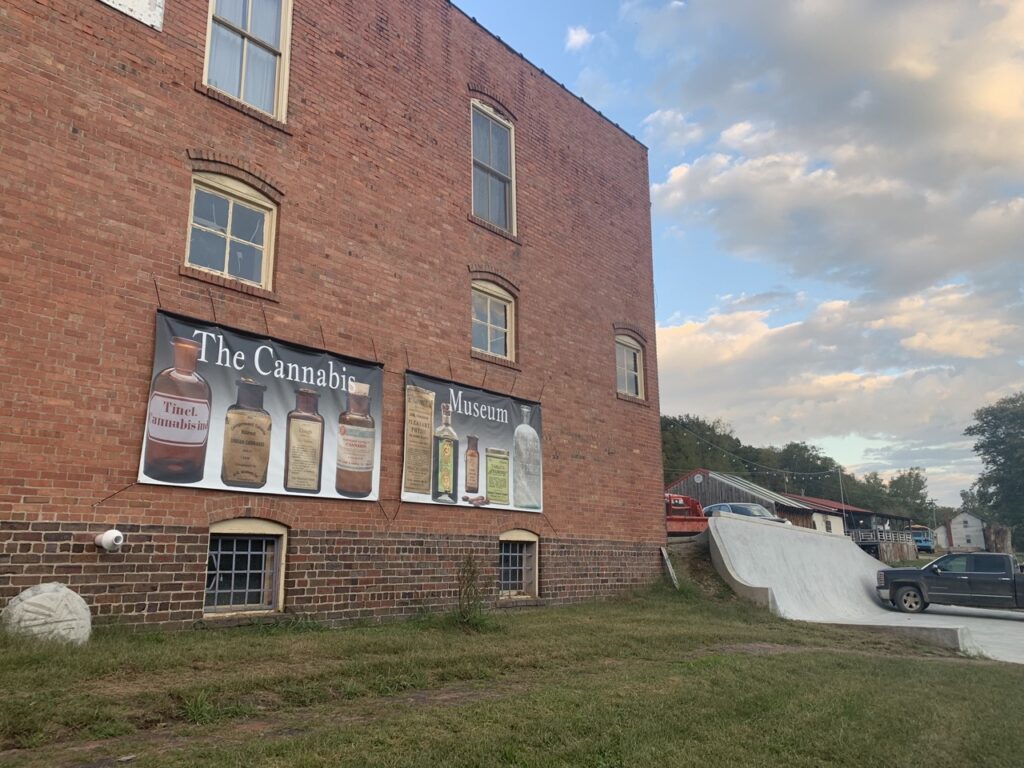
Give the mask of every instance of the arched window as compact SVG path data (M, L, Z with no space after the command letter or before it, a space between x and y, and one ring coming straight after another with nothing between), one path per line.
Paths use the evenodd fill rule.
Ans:
M269 520L250 518L239 518L217 522L211 525L205 590L204 613L271 612L282 610L284 601L284 560L287 542L287 527Z
M274 235L277 209L274 203L260 192L233 178L209 173L194 173L192 187L186 265L271 290Z
M620 334L615 336L616 362L616 386L619 393L638 398L644 398L644 371L643 348L638 340L628 335Z
M474 280L472 284L472 348L481 352L510 360L515 360L515 299L510 293L493 282Z

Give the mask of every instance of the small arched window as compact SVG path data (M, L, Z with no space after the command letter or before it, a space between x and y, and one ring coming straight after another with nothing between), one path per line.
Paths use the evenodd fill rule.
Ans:
M270 290L273 270L273 248L277 208L271 200L255 189L233 178L209 173L194 173L192 188L186 265Z
M638 340L628 335L620 334L615 336L616 362L616 384L618 393L638 398L644 398L644 371L643 348Z
M509 360L515 360L515 299L510 293L493 282L474 280L472 284L472 349Z

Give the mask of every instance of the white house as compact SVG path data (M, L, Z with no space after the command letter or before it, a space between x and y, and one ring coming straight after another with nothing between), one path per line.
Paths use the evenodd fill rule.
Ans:
M985 550L984 523L980 518L969 513L960 513L952 518L948 523L935 529L934 534L937 545L944 549L967 550Z

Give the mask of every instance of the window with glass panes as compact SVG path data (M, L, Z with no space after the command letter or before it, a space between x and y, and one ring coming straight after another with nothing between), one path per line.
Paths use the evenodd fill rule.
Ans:
M195 179L192 194L190 229L186 263L195 267L261 286L269 289L272 261L271 247L274 213L273 204L234 180L203 176Z
M280 107L284 63L282 33L282 19L288 0L211 0L212 11L206 81L208 85L268 114L281 117L284 110Z
M617 392L637 397L643 397L643 369L642 350L637 342L626 336L616 336L616 360Z
M472 288L472 349L508 359L514 359L514 300L511 295L494 284L474 280Z
M481 105L475 103L472 108L472 143L473 169L472 186L474 215L508 232L514 232L513 147L512 125L507 124Z
M508 594L522 594L525 589L525 552L527 543L520 541L500 541L499 570L499 591Z
M211 534L210 538L204 607L205 611L275 610L277 596L278 538L269 536L223 535Z

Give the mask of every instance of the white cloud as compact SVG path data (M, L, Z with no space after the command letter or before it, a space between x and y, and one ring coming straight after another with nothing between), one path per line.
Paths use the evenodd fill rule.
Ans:
M663 109L654 111L643 120L645 141L650 144L675 149L684 149L694 144L703 138L703 130L697 125L689 120L683 112L675 109Z
M582 49L589 45L594 39L594 35L587 30L585 26L570 26L567 30L565 41L565 51L577 51Z
M1024 260L1019 256L1024 236L1024 10L1021 0L806 0L779 4L753 0L695 3L672 9L662 0L636 0L620 5L620 16L636 28L636 49L658 69L647 139L653 149L685 149L684 161L655 174L651 190L656 226L700 233L741 265L755 259L804 285L836 285L845 302L819 302L809 310L744 281L751 298L724 296L716 313L659 328L658 345L663 412L724 417L748 442L779 443L794 439L871 439L880 444L864 465L888 470L923 462L948 492L978 467L961 433L976 408L1024 387ZM775 314L783 312L803 319L778 327Z
M779 445L793 440L824 441L831 446L846 437L870 441L876 446L857 465L863 471L922 465L942 480L931 491L950 503L957 501L952 479L979 468L962 436L974 410L1020 388L1022 376L1017 360L1024 352L1024 313L1018 305L1013 319L991 320L993 296L950 285L895 299L868 296L817 303L803 320L774 327L770 309L747 309L728 296L723 309L704 318L660 326L657 336L662 413L674 415L688 412L729 421L744 442Z

